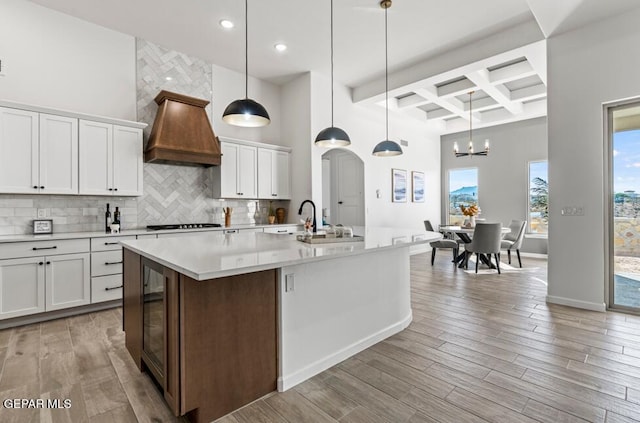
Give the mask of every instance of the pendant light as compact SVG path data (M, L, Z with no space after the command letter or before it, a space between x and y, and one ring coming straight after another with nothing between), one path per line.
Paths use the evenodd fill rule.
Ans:
M331 15L330 19L331 35L331 114L331 126L319 132L315 140L315 145L322 147L342 147L350 145L351 141L347 133L340 128L334 126L334 56L333 25L333 0L331 0Z
M270 118L265 108L257 102L248 98L248 0L245 0L245 98L236 100L229 104L224 111L222 119L225 122L232 125L246 127L259 127L264 126L270 123Z
M391 156L395 156L403 154L400 145L393 141L389 140L388 130L389 126L389 121L388 114L389 116L388 97L388 31L387 14L388 8L390 8L392 4L392 0L381 0L380 5L385 11L385 99L386 137L384 141L382 141L376 145L372 153L375 156L382 157Z
M466 152L459 152L458 145L456 141L454 144L454 149L453 149L455 157L476 156L487 156L489 152L489 140L485 140L484 150L479 152L474 152L473 144L472 129L472 123L473 119L472 110L472 96L475 92L470 90L469 95L469 141L468 148Z

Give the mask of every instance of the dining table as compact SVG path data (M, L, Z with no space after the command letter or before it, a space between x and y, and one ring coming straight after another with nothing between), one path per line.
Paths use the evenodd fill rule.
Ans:
M471 235L475 232L475 227L458 226L454 225L440 225L438 230L442 233L447 234L454 234L460 238L465 244L472 241ZM460 254L454 259L454 263L458 264L459 269L466 266L466 256L464 248L463 248ZM482 262L491 268L495 268L495 265L491 264L490 259L484 254L479 254L479 257ZM510 227L501 227L501 234L503 236L511 232Z

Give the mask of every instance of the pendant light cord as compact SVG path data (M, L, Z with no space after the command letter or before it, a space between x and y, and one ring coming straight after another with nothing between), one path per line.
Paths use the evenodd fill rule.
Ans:
M334 127L334 49L333 26L333 0L329 3L331 4L330 9L331 13L330 22L330 30L331 34L330 36L331 44L330 48L331 56L330 67L331 65L331 127Z
M472 142L472 96L474 92L470 90L469 95L470 99L469 110L470 122L469 137L469 141Z
M388 96L388 40L387 17L388 5L385 9L385 109L386 113L385 117L386 121L386 140L389 140L389 119Z
M248 99L248 0L245 0L245 98Z

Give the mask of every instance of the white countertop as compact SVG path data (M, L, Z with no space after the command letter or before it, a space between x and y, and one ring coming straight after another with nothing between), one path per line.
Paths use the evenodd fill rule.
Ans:
M98 232L75 232L55 233L47 235L20 234L8 235L0 235L0 243L27 241L49 240L68 239L94 238L120 236L127 236L163 234L190 232L219 231L241 229L263 228L278 227L303 226L293 223L289 224L255 225L251 224L237 225L232 225L228 227L197 228L189 229L163 230L148 230L144 228L125 230L118 234L113 234L100 231Z
M263 233L240 233L228 235L217 233L189 237L154 239L128 240L120 242L124 247L187 276L197 280L204 280L271 269L313 261L323 260L360 254L383 249L407 247L411 245L431 242L442 237L440 233L417 230L393 228L369 228L354 228L354 234L365 236L363 241L322 244L309 244L297 241L295 235L283 235Z

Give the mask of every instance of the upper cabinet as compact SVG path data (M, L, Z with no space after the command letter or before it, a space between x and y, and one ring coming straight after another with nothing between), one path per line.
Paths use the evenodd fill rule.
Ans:
M258 148L258 197L261 199L290 199L290 152L275 150L264 148Z
M222 156L221 165L212 168L213 178L213 198L258 199L290 199L290 152L284 147L271 146L267 144L236 140L221 140L221 148Z
M140 196L143 192L143 174L142 129L85 120L80 120L80 194L94 195Z
M257 147L225 142L221 142L222 161L221 165L213 168L214 176L213 192L215 198L229 198L252 199L257 198Z
M78 119L15 109L0 107L0 192L28 194L36 193L55 194L78 194Z
M142 195L143 164L142 147L142 130L146 124L87 115L80 113L62 111L36 106L29 106L0 100L0 193L110 195L133 196Z

